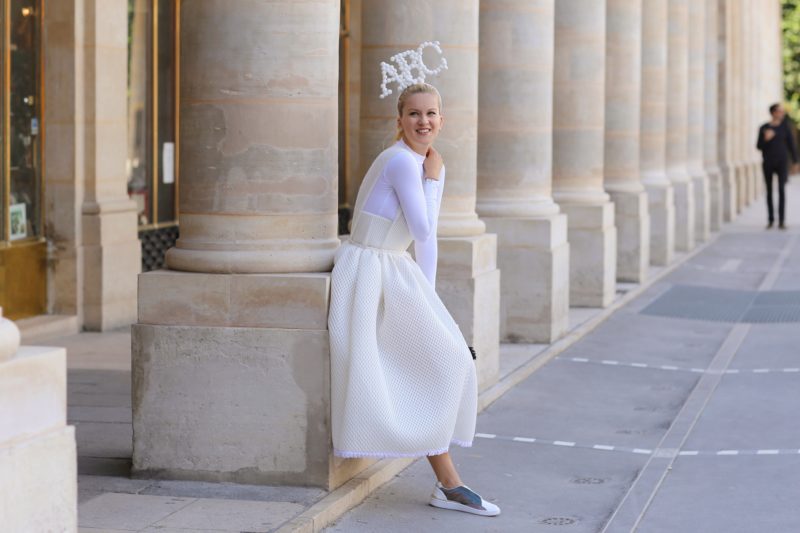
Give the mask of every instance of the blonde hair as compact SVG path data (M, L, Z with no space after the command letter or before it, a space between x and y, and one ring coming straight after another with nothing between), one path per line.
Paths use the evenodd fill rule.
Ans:
M398 97L397 103L398 117L402 117L403 111L407 98L412 95L422 93L436 95L438 102L439 111L441 114L442 106L442 99L440 93L434 86L427 83L417 83L408 86L402 91ZM399 140L402 138L403 132L402 128L398 126L395 138L395 140Z

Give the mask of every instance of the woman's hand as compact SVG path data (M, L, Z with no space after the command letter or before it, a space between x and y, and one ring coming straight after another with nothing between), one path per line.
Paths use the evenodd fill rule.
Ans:
M767 128L764 132L764 140L767 142L771 141L775 136L776 135L774 130Z
M426 157L423 163L424 173L424 177L428 179L438 180L443 166L443 160L440 154L433 147L429 147Z

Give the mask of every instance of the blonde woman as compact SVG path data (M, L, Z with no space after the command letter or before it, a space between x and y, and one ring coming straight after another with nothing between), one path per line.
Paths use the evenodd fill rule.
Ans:
M342 457L427 457L438 479L429 503L433 506L487 516L499 515L500 510L463 484L448 452L450 445L471 446L475 430L477 399L476 373L471 354L461 332L435 292L437 252L436 230L445 174L442 156L432 147L444 123L440 94L431 84L419 83L406 87L398 97L397 141L378 156L366 174L357 197L350 239L339 248L332 275L331 307L329 317L332 371L332 428L335 455ZM416 263L406 251L414 241Z

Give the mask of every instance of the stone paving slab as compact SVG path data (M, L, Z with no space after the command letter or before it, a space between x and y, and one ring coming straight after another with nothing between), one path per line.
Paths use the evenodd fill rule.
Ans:
M638 529L638 533L661 533L690 532L715 533L792 533L798 531L799 518L796 504L800 499L800 484L797 479L800 468L800 456L724 456L720 457L685 457L677 460Z

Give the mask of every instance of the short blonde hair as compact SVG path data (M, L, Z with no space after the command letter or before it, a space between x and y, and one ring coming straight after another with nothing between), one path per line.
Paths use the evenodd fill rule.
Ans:
M442 106L442 99L440 93L434 86L427 83L417 83L408 86L402 91L398 97L397 103L398 117L402 117L403 111L407 98L412 95L422 93L435 95L437 98L439 110L441 114ZM398 140L402 138L402 128L398 128L395 139Z

